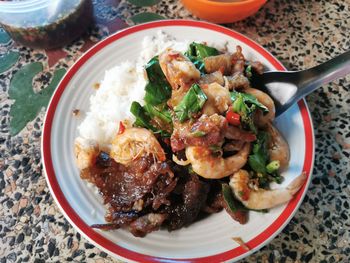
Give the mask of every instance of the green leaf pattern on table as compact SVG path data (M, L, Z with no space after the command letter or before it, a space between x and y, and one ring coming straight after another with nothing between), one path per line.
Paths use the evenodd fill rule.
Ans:
M11 119L10 126L10 131L11 135L15 135L21 131L25 127L27 123L35 118L41 109L43 107L47 106L53 92L66 71L65 69L59 69L55 71L51 82L46 88L37 93L34 93L32 85L33 77L44 69L41 62L35 62L24 66L16 73L11 80L9 91L10 99L15 100L14 104L12 104L10 112Z
M11 68L17 61L19 57L19 52L9 51L11 52L9 52L5 54L0 57L0 74L1 74Z
M131 17L130 19L136 24L138 24L148 22L165 19L166 18L160 15L155 13L145 12L144 13L140 13Z
M138 6L139 7L152 6L157 4L162 0L126 0L129 2L134 5Z

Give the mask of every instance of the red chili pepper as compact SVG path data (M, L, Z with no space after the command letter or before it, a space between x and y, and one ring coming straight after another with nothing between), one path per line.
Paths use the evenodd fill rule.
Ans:
M241 198L243 201L247 201L249 198L250 194L250 190L248 188L244 188L239 194L240 194Z
M246 133L242 135L242 140L243 140L247 142L252 142L257 140L255 139L257 139L255 134L253 133Z
M228 110L226 114L226 118L229 123L235 126L239 126L240 124L240 116L239 114L232 111L233 110Z
M120 121L119 126L118 135L124 133L125 129L125 127L122 121Z

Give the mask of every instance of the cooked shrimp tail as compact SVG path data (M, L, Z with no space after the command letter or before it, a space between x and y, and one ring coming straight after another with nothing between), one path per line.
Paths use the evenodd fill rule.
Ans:
M256 189L250 187L250 180L248 172L244 170L239 170L230 177L230 182L229 184L232 190L235 195L247 208L256 210L269 209L285 203L291 200L303 185L307 178L304 172L292 181L287 187L283 188L270 190L266 190L261 188L254 188Z

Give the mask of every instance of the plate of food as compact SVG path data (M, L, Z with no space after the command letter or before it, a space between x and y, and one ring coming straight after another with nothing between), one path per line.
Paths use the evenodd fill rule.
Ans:
M202 262L235 261L247 256L268 243L287 225L299 207L310 183L314 154L314 138L311 118L304 99L276 120L274 104L269 96L250 84L251 76L270 70L285 70L282 64L261 46L241 34L220 26L204 22L180 20L167 20L139 25L125 29L103 40L86 52L68 71L61 81L49 104L44 124L42 140L42 154L45 174L50 190L63 214L80 233L94 244L119 259L140 262Z

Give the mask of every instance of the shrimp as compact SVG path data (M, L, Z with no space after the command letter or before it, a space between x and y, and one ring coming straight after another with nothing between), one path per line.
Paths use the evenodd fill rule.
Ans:
M262 188L251 189L249 186L249 173L245 170L241 169L233 174L230 178L229 184L232 190L235 195L247 208L259 210L272 208L284 203L289 202L302 186L306 180L306 175L304 172L296 178L285 188L269 190L261 189Z
M192 168L194 172L203 177L209 179L219 179L228 176L237 171L245 165L247 161L248 156L250 152L250 143L245 143L241 149L234 155L226 158L218 157L213 156L212 152L208 147L196 146L191 146L186 148L186 155L187 159L191 162Z
M203 114L205 114L209 116L213 114L218 113L220 114L228 110L228 108L232 103L229 91L225 88L217 83L213 83L209 85L202 85L202 87L201 87L203 91L206 95L207 96L207 100L204 105L202 110Z
M256 97L257 100L268 108L269 112L265 115L262 114L262 112L258 111L256 115L256 122L259 127L263 127L267 125L267 123L271 122L274 120L275 116L275 107L274 102L271 97L267 94L257 89L252 88L248 87L243 90L244 93L247 93L252 95Z
M165 161L166 157L164 151L152 132L144 128L127 128L122 134L118 134L114 139L111 146L110 156L117 162L122 164L127 165L136 159L143 156L151 155L158 161Z
M286 141L278 130L270 123L268 123L266 127L267 132L270 134L270 142L268 147L269 157L270 155L270 160L274 160L279 161L280 165L279 171L280 170L281 171L287 168L289 164L290 156L290 152L288 143Z
M80 137L79 137L75 139L74 149L76 160L77 165L80 170L90 167L94 164L99 153L100 152L98 143L96 141L84 139Z
M159 55L159 60L160 66L163 72L171 86L173 90L177 90L181 87L186 86L190 87L192 84L200 79L200 72L190 60L185 56L179 52L169 49L168 49Z

